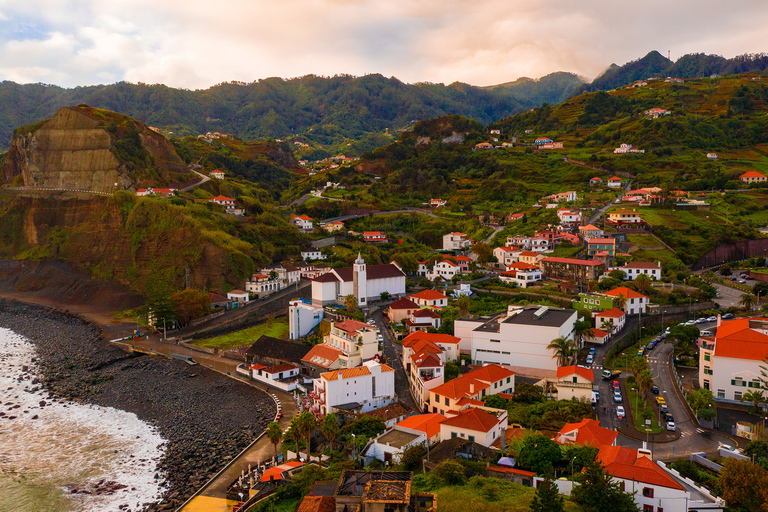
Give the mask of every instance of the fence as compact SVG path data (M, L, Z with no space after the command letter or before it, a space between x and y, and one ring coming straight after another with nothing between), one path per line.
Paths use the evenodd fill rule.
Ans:
M709 301L707 302L693 303L689 305L680 306L660 305L647 305L647 315L668 315L685 314L698 311L716 309L716 306L714 302Z
M221 316L225 314L226 310L222 310L222 311L217 312L210 315L193 320L189 322L188 326L194 326L199 324Z
M218 351L214 348L204 347L185 342L180 342L179 345L194 351L214 355Z
M695 453L690 455L689 456L689 460L700 464L718 473L721 473L722 466L706 458L703 453Z

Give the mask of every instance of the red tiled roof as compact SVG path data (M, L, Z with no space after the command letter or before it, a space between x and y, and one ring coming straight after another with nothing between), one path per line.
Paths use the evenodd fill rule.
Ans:
M559 367L557 369L557 377L558 379L574 374L574 373L591 382L594 381L593 372L591 369L582 366L574 365L569 366Z
M621 178L617 176L610 177L608 181L622 181L622 178Z
M340 379L346 379L368 375L370 375L370 369L366 366L361 366L357 367L349 368L322 373L320 376L327 381L331 381Z
M326 368L327 368L343 354L341 351L327 345L321 344L323 345L316 345L310 349L310 350L301 360L307 362ZM329 363L322 363L314 359L317 358L329 361Z
M486 405L482 401L465 397L457 401L457 405L458 406L473 405L478 406L482 406Z
M411 300L407 298L401 298L394 302L389 305L389 308L393 310L402 310L415 309L419 309L420 306Z
M296 461L290 461L278 466L267 469L264 473L260 479L261 482L267 482L271 480L282 480L283 478L282 474L286 471L295 468L300 467L304 465L304 463Z
M623 317L626 313L619 309L614 307L614 308L600 312L595 315L596 317L619 318Z
M715 343L715 356L741 359L745 359L763 361L768 353L768 336L750 328L748 318L726 321L722 321L716 332Z
M523 476L536 476L536 473L528 471L512 468L493 465L489 465L487 469L493 471L503 473L508 473L517 474Z
M421 368L435 368L442 367L443 365L442 361L437 357L427 351L421 351L416 353L411 356L411 360L413 361L415 366Z
M210 200L211 201L235 201L231 198L229 198L225 196L219 195Z
M483 381L492 383L510 377L516 373L496 364L490 364L466 373L465 376L469 376Z
M436 344L428 340L424 339L417 338L408 340L408 338L406 338L403 343L403 347L411 348L414 352L418 352L426 349L427 350L435 354L441 353L442 351Z
M460 412L456 416L449 418L442 422L442 425L451 426L481 432L488 432L498 424L498 419L494 416L480 409L475 408L471 408Z
M591 224L588 225L579 227L579 230L582 231L602 231L601 229Z
M761 178L759 177L765 178L766 176L760 173L753 171L749 171L739 176L741 178Z
M473 260L467 256L459 255L460 256L455 256L454 259L459 262L472 262Z
M527 263L521 262L517 262L507 265L507 269L522 270L534 270L539 269L539 267L535 265Z
M372 328L370 325L354 320L344 320L344 321L333 324L333 327L343 330L343 331L353 333L359 330L365 329L372 330Z
M592 238L589 240L589 244L615 244L616 240L613 238Z
M407 346L406 342L418 340L426 340L434 343L453 344L457 344L460 342L460 338L447 334L421 332L414 332L405 337L403 341L403 346Z
M277 365L264 369L264 373L274 374L287 371L288 371L300 368L297 365L288 363L285 363Z
M588 260L575 259L571 258L553 257L547 257L542 260L543 262L560 263L588 266L594 266L603 265L603 263L598 261Z
M411 316L417 318L441 318L439 314L430 309L426 308L425 309L421 309L413 312Z
M339 280L336 275L332 272L327 272L311 280L315 282L321 282L319 283L330 282L339 282Z
M396 425L402 427L421 431L426 433L428 438L431 438L438 434L440 430L440 424L447 419L442 414L433 413L431 414L426 414L410 416Z
M447 299L447 296L435 290L424 290L415 294L410 297L412 299L435 300Z
M302 501L297 510L297 512L335 512L336 505L335 504L335 498L332 496L305 496Z
M378 265L367 265L367 280L397 277L403 277L406 275L394 263ZM352 267L345 267L333 269L333 273L337 274L342 281L349 282L353 282L354 273Z
M521 258L523 256L528 257L533 256L537 256L539 253L528 251L524 251L520 253Z
M474 395L478 394L481 390L489 388L489 384L465 375L454 379L437 387L432 389L431 392L441 396L447 397L450 399L458 400L466 396L470 396L470 384L474 384Z
M602 338L610 334L606 331L597 328L593 328L591 329L592 333L592 337L595 338Z
M643 298L648 299L648 297L626 287L618 287L614 289L603 293L606 295L617 297L622 294L626 299L638 298Z
M602 446L599 450L597 457L604 467L606 472L618 478L640 482L684 491L685 489L654 462L647 457L639 456L637 450L619 446Z
M586 418L578 423L568 423L559 431L559 435L564 435L577 429L577 434L575 444L584 446L587 445L595 447L610 446L614 443L618 435L617 431L598 426L600 421Z

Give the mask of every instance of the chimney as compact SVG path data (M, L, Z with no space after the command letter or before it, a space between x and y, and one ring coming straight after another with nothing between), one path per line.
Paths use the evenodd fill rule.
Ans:
M474 395L475 391L475 387L474 383L470 383L470 394Z
M651 451L645 448L642 448L637 450L637 455L638 459L643 457L648 459L652 459L651 455Z

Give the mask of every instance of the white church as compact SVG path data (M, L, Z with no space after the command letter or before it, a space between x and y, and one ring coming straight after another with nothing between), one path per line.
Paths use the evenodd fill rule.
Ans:
M406 275L398 265L394 263L368 266L359 254L352 267L334 268L328 272L312 280L312 303L316 305L323 305L335 303L342 305L346 296L351 295L357 297L359 306L366 306L369 302L378 300L383 292L387 292L394 298L405 295Z

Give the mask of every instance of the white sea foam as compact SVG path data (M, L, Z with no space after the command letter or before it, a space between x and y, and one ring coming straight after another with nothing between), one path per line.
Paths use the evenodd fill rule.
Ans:
M155 480L158 459L162 456L164 439L150 425L138 419L135 414L114 409L51 399L44 390L32 391L36 386L31 383L37 369L32 360L35 356L35 346L28 340L6 329L0 328L0 411L6 414L0 418L0 511L48 510L65 511L118 511L121 505L129 505L121 510L139 510L143 504L157 500L162 493L162 478ZM94 490L100 481L117 483L128 487L107 495L71 494L68 486ZM44 407L39 406L42 400L48 402ZM23 373L22 366L28 366L28 371Z

